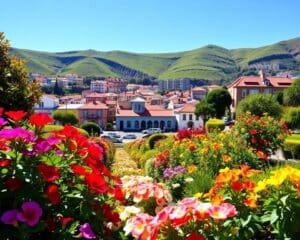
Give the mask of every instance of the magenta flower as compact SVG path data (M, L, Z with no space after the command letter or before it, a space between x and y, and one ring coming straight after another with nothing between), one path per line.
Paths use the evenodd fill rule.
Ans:
M0 132L0 138L3 138L7 140L11 140L15 139L20 138L27 142L31 142L34 141L35 137L33 132L26 130L20 127L16 127L18 128L10 129L2 129Z
M31 201L33 202L24 202L21 207L23 211L24 212L19 212L17 215L17 219L20 221L24 222L28 225L31 226L35 226L39 221L42 214L42 209L40 206L37 202Z
M18 210L16 209L11 209L13 210L9 210L3 213L1 217L1 221L5 224L9 224L13 225L17 224L17 218Z
M80 231L82 235L83 238L88 239L92 239L96 238L96 237L92 230L91 229L90 224L88 223L84 223L84 224L80 226Z
M0 128L1 128L8 123L6 120L0 117Z
M39 153L44 153L48 151L51 147L59 143L59 139L55 137L49 137L51 138L39 140L35 146L34 145L34 150L35 150Z

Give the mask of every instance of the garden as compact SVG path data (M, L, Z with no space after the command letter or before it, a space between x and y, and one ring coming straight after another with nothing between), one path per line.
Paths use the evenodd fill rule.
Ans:
M50 127L54 120L45 113L30 114L24 111L7 111L0 109L0 179L0 226L2 239L154 239L285 239L298 239L300 235L300 172L298 163L288 163L275 164L269 161L270 156L276 149L285 147L287 138L294 140L285 123L267 115L260 117L246 113L240 116L229 131L221 131L217 128L199 129L182 129L176 135L153 134L148 138L130 142L114 157L116 149L112 143L98 137L91 137L74 127L67 125L60 128Z

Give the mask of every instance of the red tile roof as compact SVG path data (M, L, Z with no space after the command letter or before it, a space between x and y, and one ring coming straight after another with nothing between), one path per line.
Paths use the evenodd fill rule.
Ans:
M108 106L102 103L97 101L92 101L94 102L90 102L86 104L85 104L79 108L80 110L85 109L108 109Z
M123 117L172 117L174 116L174 112L172 110L168 110L161 107L157 105L147 105L145 111L142 113L137 113L131 110L123 110L121 109L117 110L116 116Z
M182 107L180 108L175 110L175 112L182 113L193 113L195 112L196 104L197 103L188 103L186 104Z
M228 87L255 87L253 86L262 87L269 87L265 85L264 82L260 76L242 76L229 85ZM279 87L285 88L290 85L291 85L292 81L293 80L287 77L266 77L265 79L270 81L270 87Z

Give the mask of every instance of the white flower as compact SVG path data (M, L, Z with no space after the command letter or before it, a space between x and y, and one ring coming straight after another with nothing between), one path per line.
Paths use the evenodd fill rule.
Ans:
M190 183L188 182L193 182L193 178L189 177L190 178L186 178L185 181L185 182Z
M178 183L174 183L176 184L172 184L172 188L174 189L180 187L180 184Z

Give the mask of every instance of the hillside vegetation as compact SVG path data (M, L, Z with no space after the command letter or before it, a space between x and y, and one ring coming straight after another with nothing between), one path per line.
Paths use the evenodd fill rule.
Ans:
M154 78L159 80L185 78L212 81L230 81L237 76L243 71L258 66L270 66L275 64L279 69L274 69L275 72L289 70L300 71L300 38L296 38L267 46L256 48L232 49L227 49L213 45L208 45L201 48L189 51L175 53L153 54L142 54L119 51L102 52L93 50L74 51L55 53L44 52L27 50L12 48L11 53L26 60L30 72L34 72L46 74L56 74L63 75L69 73L75 73L79 75L105 77L111 76L120 77L127 79L133 79Z

